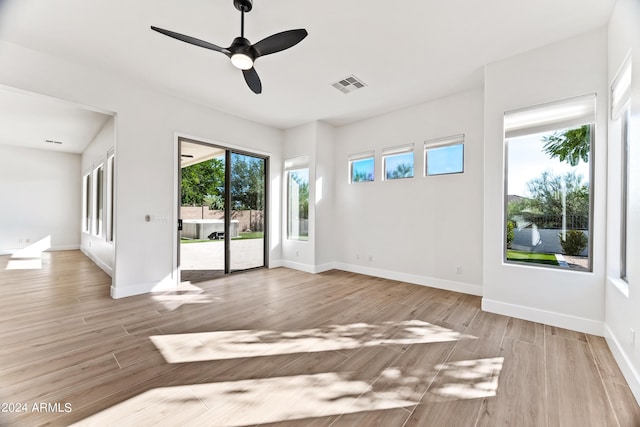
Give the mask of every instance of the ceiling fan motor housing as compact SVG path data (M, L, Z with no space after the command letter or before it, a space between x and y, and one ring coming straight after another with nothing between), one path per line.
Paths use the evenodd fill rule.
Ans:
M235 8L241 12L248 12L252 10L253 0L234 0L234 4Z

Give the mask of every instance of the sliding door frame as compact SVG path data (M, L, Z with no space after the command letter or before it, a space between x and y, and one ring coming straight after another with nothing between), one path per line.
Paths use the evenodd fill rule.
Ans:
M225 155L224 226L225 233L224 246L224 275L240 272L269 267L269 236L270 182L269 178L270 168L270 154L253 151L243 148L227 145L197 137L175 134L176 149L175 154L176 159L175 192L174 201L177 208L176 215L174 239L174 268L177 284L181 282L180 253L180 232L177 221L181 218L181 181L182 177L181 158L181 144L185 142L207 146L225 151ZM244 155L261 159L264 163L264 200L263 223L263 262L261 266L238 270L231 270L231 202L231 182L232 154Z

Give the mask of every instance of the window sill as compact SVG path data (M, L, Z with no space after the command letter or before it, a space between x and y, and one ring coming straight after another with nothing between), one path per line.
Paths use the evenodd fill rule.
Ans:
M612 286L618 290L621 294L627 298L629 298L629 284L627 283L623 280L619 278L613 278L609 277L607 280L608 284Z

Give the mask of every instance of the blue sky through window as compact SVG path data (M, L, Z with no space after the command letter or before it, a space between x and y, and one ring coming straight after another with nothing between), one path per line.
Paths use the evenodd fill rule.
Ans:
M574 171L578 175L582 175L584 183L588 184L590 176L590 169L589 164L581 161L574 167L556 158L552 158L543 151L543 137L552 135L553 131L535 134L508 139L508 165L507 194L528 197L530 196L527 183L536 178L544 171L548 171L555 175L563 175L569 172Z
M463 172L463 168L464 158L463 154L464 148L464 144L458 144L452 145L431 148L427 148L427 154L426 158L427 166L427 175L436 175L458 173Z
M414 176L414 154L412 150L411 152L402 153L393 155L389 155L385 157L385 179L408 178ZM406 167L406 170L402 167Z
M351 182L361 182L374 181L375 172L374 165L374 158L372 157L370 158L361 159L357 160L353 160L351 164L352 169L351 172Z

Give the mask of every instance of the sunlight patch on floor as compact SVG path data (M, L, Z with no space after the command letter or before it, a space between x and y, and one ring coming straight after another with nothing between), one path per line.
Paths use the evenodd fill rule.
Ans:
M265 330L238 330L183 334L150 336L150 339L160 351L168 363L180 363L275 355L297 353L316 352L353 349L383 345L404 345L454 341L475 338L449 329L418 320L400 322L362 323L343 325L330 325L326 327L284 332Z
M12 254L11 259L7 262L6 270L23 270L42 269L42 253L51 247L51 237L48 236L24 248L19 250Z
M218 297L214 298L206 294L203 289L188 282L181 282L178 287L174 290L163 292L157 292L152 294L151 298L155 301L160 303L166 309L172 311L186 304L204 304L222 300Z
M27 270L42 269L42 258L32 258L30 259L12 259L7 262L6 270Z
M466 399L474 399L495 396L498 388L498 381L504 361L504 357L497 357L493 358L479 359L453 362L437 365L435 368L440 370L438 380L428 392L445 398Z
M334 415L415 406L417 401L383 399L372 391L371 385L365 381L350 379L348 374L323 373L312 375L305 375L178 386L153 389L109 408L80 422L75 425L100 425L137 426L141 421L150 426L147 415L157 418L159 413L164 413L166 417L158 420L175 425L192 426L211 425L242 426L289 420L299 420Z

